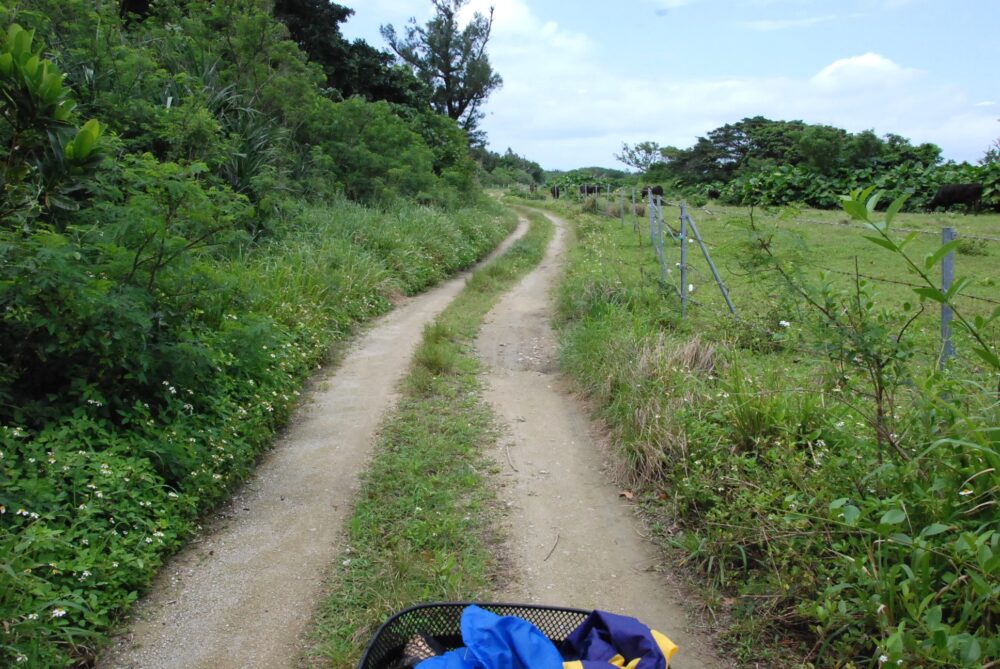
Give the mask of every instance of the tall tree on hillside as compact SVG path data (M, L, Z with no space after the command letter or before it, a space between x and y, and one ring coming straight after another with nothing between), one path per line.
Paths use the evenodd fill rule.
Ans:
M502 85L502 78L492 69L486 50L493 24L493 7L487 17L477 11L463 29L458 24L458 13L470 0L432 0L437 14L425 25L420 27L412 17L403 36L398 35L393 25L382 25L381 33L401 60L412 68L414 73L432 89L431 103L435 110L457 121L470 135L470 139L480 142L483 138L477 129L483 115L481 107L491 92Z

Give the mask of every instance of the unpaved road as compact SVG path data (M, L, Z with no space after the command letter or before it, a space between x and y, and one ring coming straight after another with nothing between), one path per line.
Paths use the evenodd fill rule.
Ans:
M323 373L275 447L262 461L255 475L225 508L219 510L203 534L164 566L147 597L138 604L130 631L119 639L98 665L103 669L279 669L293 667L322 589L323 574L339 553L342 527L370 455L380 421L396 400L395 388L404 374L425 326L433 320L461 290L468 274L464 274L404 303L376 322L332 373ZM525 221L494 255L528 230Z
M654 569L659 561L652 546L640 537L641 525L604 472L601 445L580 403L569 395L557 372L557 343L548 323L552 308L549 294L557 276L565 241L565 224L551 215L557 226L556 236L540 266L503 298L489 314L477 342L478 353L489 369L486 374L487 398L510 431L494 456L504 471L501 496L509 507L508 521L512 544L512 582L500 595L500 600L600 609L632 615L670 637L681 648L671 664L672 669L719 668L730 665L715 655L706 639L691 629L675 585Z

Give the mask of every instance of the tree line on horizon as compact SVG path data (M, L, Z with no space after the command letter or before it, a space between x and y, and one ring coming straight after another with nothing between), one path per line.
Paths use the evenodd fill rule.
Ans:
M853 133L834 126L793 121L775 121L759 115L715 128L686 149L646 141L624 146L616 159L641 173L647 181L666 182L678 191L694 194L716 193L726 203L774 205L801 203L822 208L839 207L839 195L873 184L887 191L889 197L910 193L909 208L918 209L929 203L940 185L951 183L980 183L984 186L983 199L989 206L997 206L1000 195L1000 168L995 149L987 152L979 165L943 160L940 147L932 143L913 144L910 140L893 132L880 137L870 130Z

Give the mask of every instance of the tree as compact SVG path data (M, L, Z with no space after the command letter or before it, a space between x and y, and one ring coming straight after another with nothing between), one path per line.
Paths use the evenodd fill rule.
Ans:
M657 163L664 162L665 158L663 153L663 149L655 142L649 141L640 142L630 148L629 144L623 143L621 153L613 156L619 161L643 173L648 172L653 165Z
M341 32L340 27L355 11L327 0L275 0L274 15L287 26L290 35L308 55L310 59L323 67L328 86L337 90L344 99L358 94L368 100L383 100L418 108L426 106L428 93L425 87L408 69L395 65L393 55L376 49L362 40L348 41Z
M487 17L477 11L464 29L459 27L457 14L470 0L432 0L437 14L424 26L418 26L415 19L411 19L403 37L399 36L392 25L381 26L381 33L401 60L410 67L418 78L431 88L431 104L435 110L457 121L473 140L483 140L477 130L482 115L481 107L491 92L502 85L502 78L492 69L486 52L493 21L493 7Z
M999 138L993 142L980 160L980 164L985 165L1000 163L1000 138Z

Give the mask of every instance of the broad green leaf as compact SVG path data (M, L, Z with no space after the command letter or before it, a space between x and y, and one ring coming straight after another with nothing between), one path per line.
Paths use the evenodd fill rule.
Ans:
M866 208L869 215L873 213L875 210L879 201L880 201L883 194L883 191L880 190L874 194L871 198L869 198L866 204Z
M959 244L959 240L956 239L943 245L933 253L927 256L925 260L925 269L930 270L938 263L949 253L956 249Z
M10 53L0 54L0 74L9 77L13 69L13 59Z
M901 250L903 249L919 237L919 233L915 232L912 232L904 238L898 245Z
M906 514L900 509L892 509L884 514L880 520L880 524L891 525L900 524L906 520Z
M924 613L924 621L928 628L933 629L942 623L942 607L938 605L930 608Z
M922 287L918 288L914 288L913 291L922 297L941 303L945 303L947 300L946 295L937 288L929 287Z
M838 509L844 506L849 499L845 497L837 499L830 503L829 508L832 510Z
M970 665L978 661L982 654L980 642L977 638L971 637L963 646L961 652L961 656L964 663Z
M893 200L887 209L885 216L885 220L887 227L891 222L904 205L911 195L907 193ZM911 233L911 236L915 236L917 233Z
M73 156L75 160L80 161L84 160L89 156L101 134L101 128L99 122L95 119L91 119L84 124L77 134L73 142Z
M899 247L895 243L888 239L864 235L864 238L870 242L894 252L899 252Z
M939 523L935 523L925 527L920 533L920 536L925 537L935 536L951 529L949 525Z
M25 30L14 23L8 33L8 36L12 45L13 45L11 50L15 56L19 58L29 53L34 35L34 30Z
M973 281L968 277L961 277L954 281L954 282L947 292L945 296L947 300L950 300L956 296L969 285Z
M845 505L843 508L843 514L845 523L852 526L855 525L860 515L860 511L857 506L849 505Z
M41 66L39 57L37 55L33 55L22 64L22 71L25 77L31 79L33 84L36 74Z
M863 203L855 200L844 201L842 205L844 211L852 217L858 220L866 220L868 212Z

